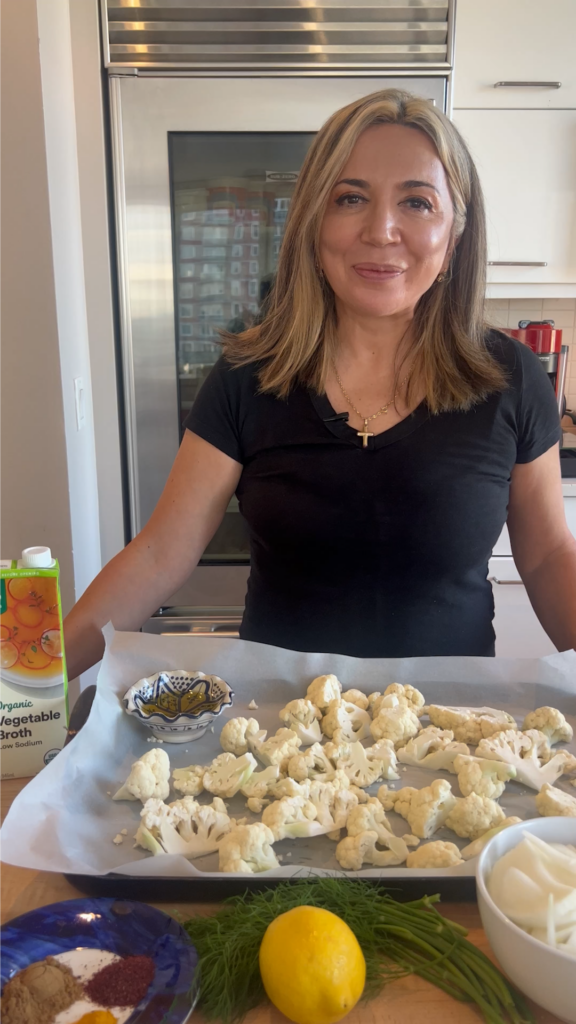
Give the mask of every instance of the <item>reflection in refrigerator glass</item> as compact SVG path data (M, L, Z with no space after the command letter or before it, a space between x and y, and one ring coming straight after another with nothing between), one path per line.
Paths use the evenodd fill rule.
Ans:
M222 329L239 334L261 317L276 271L285 222L300 168L314 133L229 133L170 133L169 138L172 205L173 216L175 301L180 424L181 430L201 386L220 354L219 333ZM234 498L202 562L246 562L248 558L248 538Z

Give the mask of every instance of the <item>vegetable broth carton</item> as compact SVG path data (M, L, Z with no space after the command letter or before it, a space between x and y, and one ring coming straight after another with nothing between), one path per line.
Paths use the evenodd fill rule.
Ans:
M36 774L62 749L66 736L68 715L67 700L67 677L63 644L62 621L58 563L53 559L49 548L36 547L23 550L20 561L0 561L0 750L2 779L28 777Z

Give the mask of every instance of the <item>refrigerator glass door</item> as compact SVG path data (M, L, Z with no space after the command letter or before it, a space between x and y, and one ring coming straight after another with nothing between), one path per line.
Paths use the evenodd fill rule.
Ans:
M297 175L314 134L335 110L356 99L388 86L408 89L445 108L446 79L351 75L251 77L161 77L141 71L137 76L112 76L110 80L129 486L132 532L137 533L149 518L161 492L180 443L184 420L218 353L218 329L240 331L260 315L275 269L285 220ZM220 601L210 583L210 600L198 602L197 595L179 593L171 603L237 604L237 597L230 598L230 573L240 573L238 595L243 594L249 558L245 528L234 501L203 559L205 565L219 565L225 593ZM215 570L199 568L193 576Z
M179 417L181 433L185 428L185 421L199 390L221 352L220 331L239 333L262 317L275 273L288 210L298 173L314 133L184 132L168 134L172 204ZM248 536L234 498L217 532L204 553L203 564L247 563L249 557Z

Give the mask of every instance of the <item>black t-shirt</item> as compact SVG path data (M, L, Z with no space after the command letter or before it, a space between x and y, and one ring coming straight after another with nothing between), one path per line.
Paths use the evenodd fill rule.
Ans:
M241 638L296 650L338 653L362 657L393 657L494 654L493 593L487 578L488 560L507 518L510 478L514 464L532 462L560 439L560 422L554 392L537 358L527 347L497 332L491 332L487 343L509 374L509 388L466 411L431 415L425 402L403 421L370 439L365 449L355 430L336 415L326 396L295 386L286 400L258 392L256 363L233 369L222 357L206 379L185 426L244 466L236 494L250 535L251 566Z

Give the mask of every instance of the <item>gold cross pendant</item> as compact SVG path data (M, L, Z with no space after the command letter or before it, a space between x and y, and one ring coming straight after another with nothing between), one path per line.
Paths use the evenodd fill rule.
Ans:
M368 431L368 420L364 420L364 431L357 431L357 436L362 437L363 441L363 447L366 448L368 444L368 438L374 436L374 434Z

